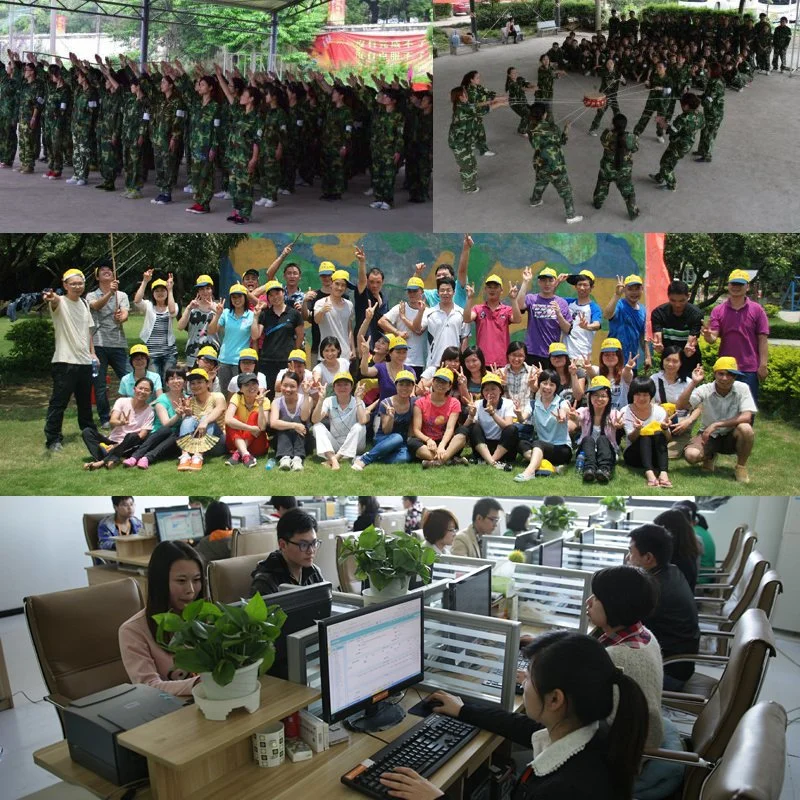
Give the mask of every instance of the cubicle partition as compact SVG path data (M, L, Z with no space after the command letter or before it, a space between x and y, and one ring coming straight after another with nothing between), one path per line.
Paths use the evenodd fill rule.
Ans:
M592 526L581 532L585 540L587 532L591 534L593 540L591 543L599 545L608 545L621 546L627 548L630 541L628 529L616 529L596 525Z
M405 525L406 511L381 511L375 524L387 533L405 533Z
M564 545L562 565L569 569L587 571L593 573L602 568L623 565L628 551L627 546L599 544L583 544L572 541L565 541Z
M588 629L588 618L586 612L586 602L591 593L591 573L585 571L528 564L515 564L514 579L519 605L519 620L540 627L553 627L586 633Z
M507 560L509 555L515 548L515 538L510 536L483 536L481 539L481 549L483 558L495 563L499 561Z

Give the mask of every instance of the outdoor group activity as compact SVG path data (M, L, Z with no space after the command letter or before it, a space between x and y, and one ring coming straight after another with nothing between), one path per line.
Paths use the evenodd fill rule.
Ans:
M475 241L466 233L457 263L409 264L396 302L389 304L385 270L370 261L370 252L356 244L350 264L321 261L313 269L320 288L303 290L311 278L291 256L299 236L263 269L248 269L227 286L208 274L197 274L182 296L176 296L173 275L152 267L128 279L132 291L122 291L113 266L103 263L88 273L76 267L64 271L61 283L25 301L53 320L52 393L44 422L46 452L60 468L65 438L81 433L87 456L74 469L199 471L215 460L233 469L262 468L300 472L309 461L333 470L377 471L412 462L424 469L501 470L511 485L576 469L583 483L612 484L621 470L655 491L714 473L738 483L749 483L748 459L758 445L759 392L770 371L769 322L763 306L750 295L750 272L733 268L719 286L719 301L707 315L689 300L690 288L684 280L666 280L663 303L646 303L643 274L614 275L598 302L596 276L589 268L567 273L547 264L503 269L514 278L468 272ZM72 397L76 401L78 431L63 417ZM123 327L136 314L135 337L128 337ZM186 334L183 358L178 359L177 333Z

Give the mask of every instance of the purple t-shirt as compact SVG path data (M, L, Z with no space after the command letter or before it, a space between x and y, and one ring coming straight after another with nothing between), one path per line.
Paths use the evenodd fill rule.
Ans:
M769 325L766 313L758 303L746 298L744 306L737 310L732 307L729 300L715 307L711 312L709 327L718 332L720 343L719 355L735 357L739 370L745 372L757 372L760 363L758 345L758 336L769 334Z
M543 358L548 356L550 343L560 341L562 332L557 320L555 311L550 305L553 300L557 301L563 316L569 323L573 319L566 300L560 297L544 298L537 293L525 295L525 308L528 313L528 321L526 338L525 342L528 353Z
M384 362L380 362L374 365L377 371L377 375L379 390L379 396L381 401L387 398L394 396L396 393L395 383L388 371L388 365Z

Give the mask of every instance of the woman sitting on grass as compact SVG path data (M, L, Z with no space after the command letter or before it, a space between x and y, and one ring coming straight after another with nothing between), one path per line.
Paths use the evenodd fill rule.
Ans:
M627 465L634 468L643 468L648 487L658 487L671 488L672 484L669 478L667 445L671 437L671 433L665 410L659 405L654 405L655 386L651 378L637 377L632 381L629 393L630 402L622 411L624 428L629 444L622 454Z
M295 372L286 372L283 377L280 386L280 394L272 405L270 413L270 429L277 432L276 456L281 470L302 471L306 452L306 435L311 412L310 408L311 396L300 391L301 379ZM322 386L315 380L311 391L319 392Z
M265 455L269 446L266 430L268 425L270 402L265 396L265 389L260 387L258 376L252 372L238 374L237 379L239 389L231 398L225 415L226 435L226 447L231 454L225 464L234 467L240 463L249 469L257 465L257 456Z
M502 376L488 371L483 377L481 383L481 399L474 403L474 422L470 431L470 440L474 453L488 465L498 469L510 471L517 452L518 442L518 434L515 424L516 415L511 400L503 397Z
M224 427L222 420L226 406L224 395L210 391L210 381L207 371L196 367L187 374L191 396L182 412L183 416L179 431L179 438L189 435L198 440L204 440L207 435L219 437L216 442L206 440L198 443L193 452L186 448L182 448L177 469L181 471L200 471L204 463L204 454L219 455L224 452Z
M339 459L353 459L366 448L366 426L371 408L367 409L363 402L363 388L359 387L353 394L354 383L350 372L343 372L334 376L333 385L333 396L325 397L325 385L320 386L311 416L317 454L325 460L324 466L334 470L340 469Z
M134 397L134 385L141 378L149 378L153 384L153 398L158 397L162 392L162 379L158 372L150 371L150 356L147 346L143 344L135 344L129 349L129 360L132 370L120 379L118 392L120 397Z
M313 369L313 378L320 384L325 385L328 396L333 393L333 383L335 375L349 371L349 361L342 357L342 348L338 339L332 335L322 339L319 349L321 359Z
M570 408L567 415L580 429L580 439L576 453L583 452L585 457L583 476L584 483L593 483L596 479L599 484L607 484L612 477L618 451L616 435L622 424L622 415L611 407L611 383L605 376L595 376L587 390L588 398L588 407Z

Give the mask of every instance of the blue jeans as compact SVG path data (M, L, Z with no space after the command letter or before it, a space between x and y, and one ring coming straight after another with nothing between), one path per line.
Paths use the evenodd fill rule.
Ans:
M179 437L193 433L197 428L199 424L199 419L195 417L187 417L181 421L179 431ZM207 433L211 435L221 436L221 431L216 423L210 423L207 427Z
M177 353L175 349L163 355L157 356L151 356L149 367L150 371L157 372L161 379L163 388L166 384L165 372L167 368L175 367L177 363Z
M388 434L378 433L375 437L375 442L373 447L366 453L360 457L364 464L369 464L378 461L389 464L404 463L409 463L411 459L405 440L399 433L394 433Z
M110 348L96 345L95 350L99 368L97 377L93 380L95 395L95 403L101 425L110 422L110 407L107 388L106 378L109 366L113 369L118 379L120 379L131 370L127 352L125 348Z
M685 769L683 765L659 761L650 759L646 759L642 770L636 779L634 789L634 796L639 800L657 800L671 796L682 783ZM662 748L680 751L684 749L678 729L670 719L663 717L664 734L661 744Z

